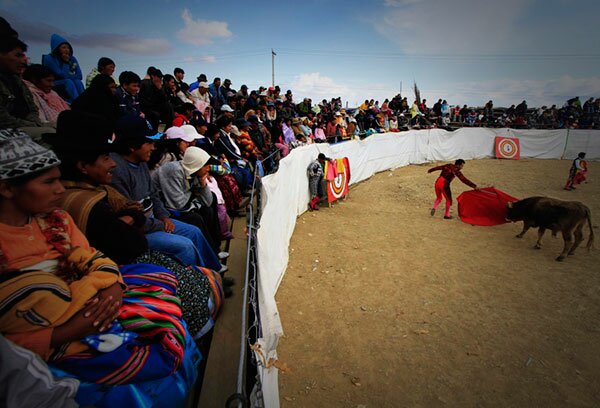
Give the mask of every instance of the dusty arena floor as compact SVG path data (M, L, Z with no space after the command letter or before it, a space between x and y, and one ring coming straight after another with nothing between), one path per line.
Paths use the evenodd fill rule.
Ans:
M381 173L353 187L347 201L299 217L291 243L289 268L276 295L285 333L278 348L279 357L291 370L279 376L281 406L292 407L600 407L600 229L600 164L590 163L590 182L572 192L562 191L571 161L543 160L499 161L500 160L468 161L462 173L480 186L491 185L517 197L540 195L582 201L591 208L598 249L589 253L583 248L563 263L554 260L562 248L562 239L546 235L542 250L533 250L538 230L532 230L521 240L515 238L523 223L489 227L473 227L456 219L444 221L440 212L434 219L428 214L433 200L433 185L438 173L426 174L429 165L407 167ZM452 184L454 197L469 188L456 179ZM586 241L590 230L584 229Z

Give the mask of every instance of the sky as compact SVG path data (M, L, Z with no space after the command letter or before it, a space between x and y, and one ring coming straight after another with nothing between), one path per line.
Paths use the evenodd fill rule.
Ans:
M41 55L50 52L50 35L57 32L70 41L85 76L103 55L116 61L116 75L126 69L142 75L151 64L170 74L176 66L183 68L189 84L202 72L212 81L213 77L230 78L236 90L244 83L251 89L272 85L271 48L275 51L275 83L284 91L291 88L296 100L309 96L314 101L339 97L352 108L366 99L384 100L400 93L413 101L415 81L430 106L440 97L452 105L483 106L490 98L496 106L509 106L526 100L529 106L561 105L571 97L600 97L600 41L596 40L600 0L370 0L276 0L218 0L87 1L81 0L0 0L0 14L7 19L29 46L28 54L32 62L41 62Z

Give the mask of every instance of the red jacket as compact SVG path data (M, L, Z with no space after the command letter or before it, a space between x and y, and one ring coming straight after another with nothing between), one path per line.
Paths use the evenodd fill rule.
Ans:
M447 164L440 166L434 167L428 170L428 173L441 170L440 176L446 180L450 183L456 176L465 184L473 188L477 187L475 183L472 182L464 176L460 170L457 165L451 164Z

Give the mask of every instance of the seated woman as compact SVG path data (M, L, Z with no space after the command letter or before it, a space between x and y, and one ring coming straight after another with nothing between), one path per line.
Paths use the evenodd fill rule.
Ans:
M199 339L212 327L223 297L219 275L209 269L196 266L184 266L168 255L157 251L150 251L144 232L145 216L140 204L129 200L109 185L112 180L112 171L116 165L109 155L111 131L107 125L101 126L97 116L73 112L61 116L58 131L53 142L53 146L62 163L60 167L64 186L67 190L60 200L60 207L64 209L73 217L76 224L89 240L92 246L98 249L119 264L142 263L158 265L172 271L179 281L178 290L184 319L194 339ZM86 142L82 143L80 137L82 130L86 135Z
M207 184L207 178L210 165L220 163L211 158L207 152L195 146L187 147L181 161L175 161L164 164L153 173L152 177L155 188L159 191L166 207L174 218L198 227L210 243L216 253L219 253L221 238L221 234L214 197ZM219 258L224 255L219 254Z
M72 104L72 110L90 113L101 116L103 120L107 122L113 129L117 120L121 115L120 112L119 101L116 95L117 86L113 78L105 74L98 74L91 82L90 87L83 92Z
M52 89L54 85L54 76L51 70L39 64L33 64L27 67L23 75L24 82L32 94L34 102L37 106L40 120L44 126L56 127L56 121L58 116L62 111L70 109L68 104Z
M222 136L220 130L215 124L209 124L204 135L203 143L198 146L206 151L214 159L220 161L220 165L212 165L210 172L215 178L219 188L223 196L224 202L228 213L233 214L239 209L242 200L242 196L236 180L232 174L230 165L225 155L220 154L215 145L216 141Z
M184 406L187 393L195 381L194 368L199 360L198 353L181 317L181 310L176 293L177 280L170 271L152 265L138 264L119 267L103 254L92 247L67 213L56 207L64 191L60 181L59 161L54 153L35 143L21 131L1 130L0 136L0 302L6 306L0 318L0 333L17 344L39 354L61 375L78 378L82 383L77 395L79 404L101 407L114 405L126 400L129 406L151 406L166 402L163 392L173 406Z

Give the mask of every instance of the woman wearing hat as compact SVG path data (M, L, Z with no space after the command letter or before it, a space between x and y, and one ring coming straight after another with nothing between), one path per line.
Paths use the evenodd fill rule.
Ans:
M206 332L205 326L211 327L211 323L216 311L209 310L209 304L218 305L219 293L211 290L210 281L215 275L210 269L194 266L188 268L166 254L148 249L148 243L143 230L145 218L141 205L126 198L110 186L115 163L108 154L110 147L108 140L112 135L109 127L99 125L92 127L88 124L97 122L97 117L85 114L70 113L61 115L58 132L54 141L54 147L61 162L62 183L66 190L61 199L60 206L70 214L79 228L86 236L93 247L98 249L119 264L140 263L158 265L172 271L178 279L178 294L181 299L183 315L189 330L196 339ZM86 130L87 138L85 145L79 141L81 128Z
M212 193L207 185L207 176L211 164L220 164L213 160L207 152L197 147L193 146L186 149L182 160L167 163L156 170L152 175L153 183L163 198L165 205L174 218L197 227L201 230L215 252L219 253L221 234L216 211L216 204ZM223 257L225 253L221 253L219 257Z
M60 182L59 160L53 152L38 145L22 132L3 129L0 133L0 272L0 301L7 306L0 317L0 334L40 355L64 376L75 377L82 382L76 398L78 403L88 406L109 406L117 400L144 400L152 404L160 404L161 396L150 391L160 387L174 404L182 404L195 379L180 375L195 369L197 350L181 318L181 310L176 299L176 280L173 274L163 268L142 264L117 266L113 261L91 247L68 213L57 208L65 189Z

